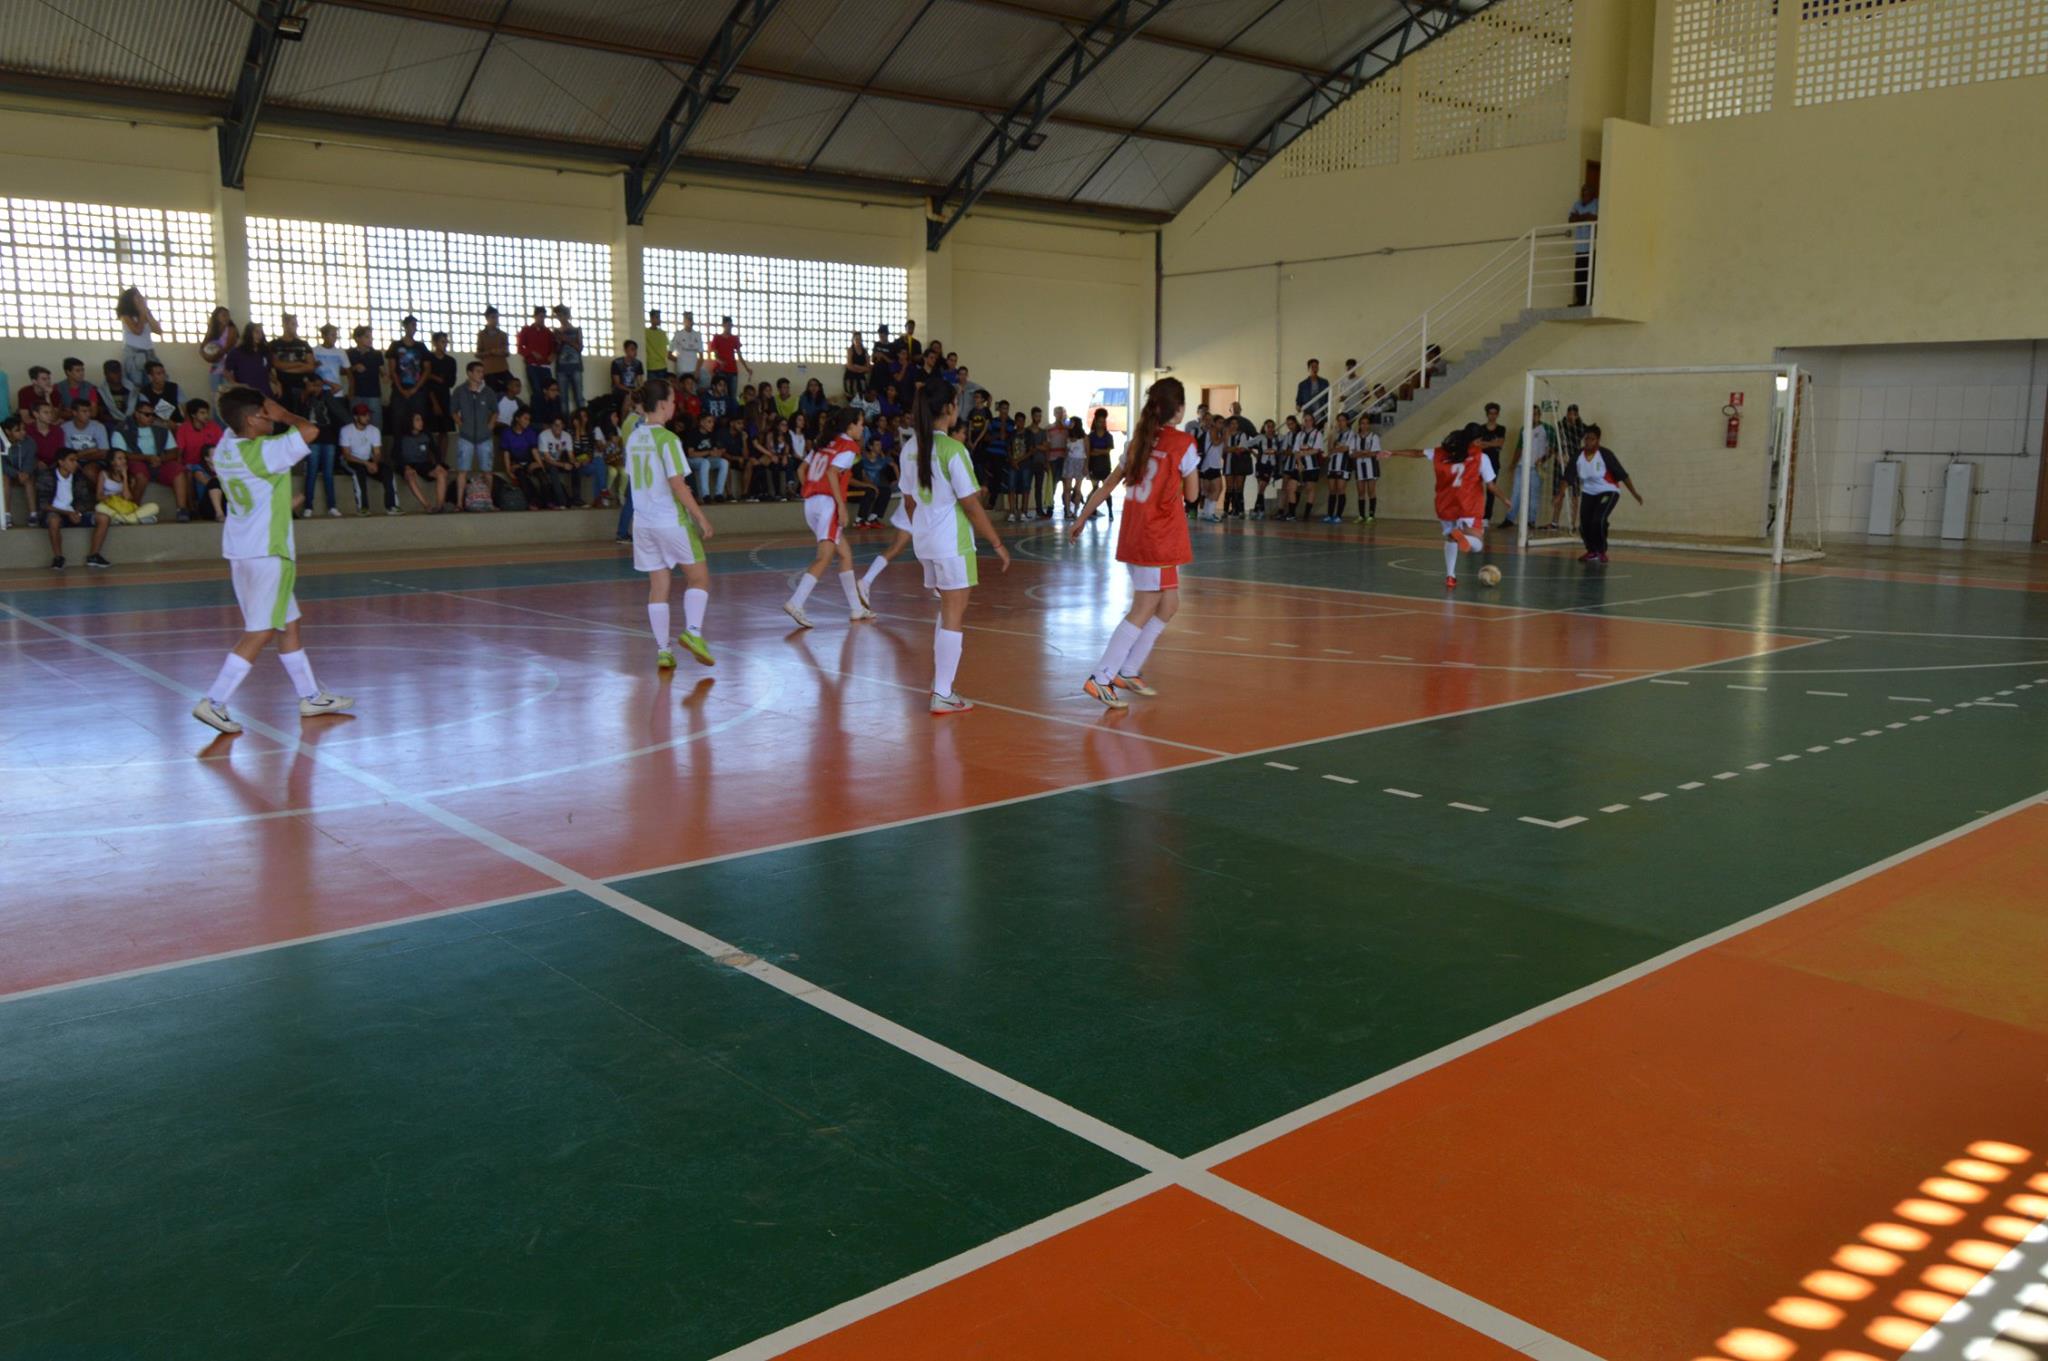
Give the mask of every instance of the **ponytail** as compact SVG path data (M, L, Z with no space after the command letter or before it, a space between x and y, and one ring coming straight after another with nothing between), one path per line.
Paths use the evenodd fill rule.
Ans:
M1127 443L1121 473L1126 484L1134 485L1142 481L1142 470L1162 429L1185 407L1185 388L1177 378L1167 377L1155 381L1146 391L1143 407Z
M635 395L643 412L651 412L670 397L674 386L671 379L657 377L644 380Z
M939 413L955 403L956 397L954 387L941 379L933 379L920 386L913 402L913 421L917 442L918 488L928 491L933 484L934 424Z

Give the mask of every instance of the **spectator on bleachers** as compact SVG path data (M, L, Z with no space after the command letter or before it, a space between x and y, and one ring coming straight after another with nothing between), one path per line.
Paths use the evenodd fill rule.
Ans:
M577 456L574 439L563 416L557 413L541 431L539 438L539 453L544 463L559 470L563 480L570 488L570 505L588 505L594 507L601 505L605 488L602 462L582 461Z
M714 503L725 501L731 465L720 442L715 418L706 412L697 418L694 432L687 441L688 459L699 502Z
M849 401L856 401L865 395L874 366L860 332L856 330L851 333L842 375L843 391ZM886 327L879 328L881 336L886 337Z
M466 510L470 506L472 483L479 479L488 484L493 466L493 433L498 424L497 397L485 384L482 361L472 360L467 366L465 385L455 391L453 402L456 444L455 472L458 480L457 496ZM488 505L488 485L483 498Z
M31 419L35 408L42 401L55 402L55 383L50 370L46 366L34 365L27 370L29 382L13 395L13 411L27 419Z
M565 305L558 305L553 309L556 322L555 339L555 373L560 384L565 410L573 413L581 410L586 404L584 381L584 346L582 329L573 323L570 309Z
M312 421L317 428L315 439L309 445L311 452L304 464L304 494L299 516L306 518L316 513L316 488L325 491L328 517L340 517L336 491L336 478L341 430L350 424L349 410L343 399L328 391L323 382L308 382L303 386L297 413Z
M558 440L550 440L550 430L537 430L535 457L538 470L537 476L545 480L552 495L552 504L554 509L568 509L581 503L580 481L565 431ZM561 422L558 416L554 424L558 428Z
M353 409L351 423L341 428L338 437L342 468L351 478L359 517L371 514L369 486L373 481L383 485L386 515L400 515L395 478L388 460L383 455L384 437L380 428L370 423L370 412L367 405L358 403Z
M269 348L262 325L252 319L241 328L239 342L227 353L224 363L224 382L250 387L261 394L274 395L275 391L269 359Z
M452 460L454 423L453 414L453 395L458 373L456 358L449 348L450 338L446 332L434 332L430 338L431 350L428 362L427 380L423 388L426 405L425 431L434 445L437 464L445 468Z
M34 489L36 469L35 446L28 441L25 434L27 422L19 412L11 412L0 419L0 521L8 521L13 491L18 488L22 489L25 518L35 508L36 502Z
M721 450L732 472L733 500L759 501L760 497L756 494L755 481L757 470L746 433L744 421L739 415L731 415L718 421L717 432Z
M372 329L367 325L360 325L352 333L352 346L346 352L350 381L346 395L350 406L361 404L370 408L372 425L381 420L383 406L382 379L385 356L373 345Z
M122 291L117 301L117 318L121 326L123 351L121 364L128 387L139 387L142 382L146 366L157 359L154 347L156 338L162 335L162 328L139 289L130 287Z
M508 337L500 326L498 309L494 305L485 307L484 326L477 332L474 353L483 366L486 385L500 392L510 376Z
M685 374L679 378L676 394L676 407L678 419L682 422L684 431L694 434L697 419L703 412L703 401L695 375Z
M205 492L214 520L220 520L224 513L222 494L209 460L211 452L223 435L223 428L213 417L210 403L206 399L193 398L184 405L184 420L174 429L174 437L182 463L182 484L174 489L180 509L196 514L197 493Z
M346 351L338 345L339 328L331 322L319 327L319 343L313 347L315 373L330 394L347 398L347 376L349 363Z
M559 507L562 499L552 477L538 460L538 434L531 429L528 412L517 411L510 426L499 430L500 474L518 488L529 510Z
M200 352L209 367L209 385L211 392L216 393L227 380L226 364L228 356L239 343L239 333L226 306L217 306L210 315Z
M523 391L519 378L508 378L505 387L498 397L497 410L501 428L509 428L515 415L528 409L523 399Z
M643 332L644 341L641 353L650 378L671 376L671 341L668 333L662 324L659 309L650 309Z
M1297 385L1295 396L1295 409L1297 414L1303 415L1312 414L1309 410L1312 404L1320 403L1324 394L1329 390L1330 384L1328 380L1320 376L1319 360L1312 358L1307 362L1307 374Z
M715 375L712 380L710 390L703 402L703 412L716 419L718 431L723 434L735 410L735 405L727 379L722 375Z
M94 507L96 512L107 516L112 523L132 525L154 523L160 512L160 506L131 497L129 458L124 451L117 449L111 453L109 462L95 473L98 496ZM88 565L103 566L105 562L95 562L89 558Z
M789 379L784 376L776 381L773 400L777 416L785 420L795 415L799 406L799 399L792 389Z
M154 409L160 425L169 428L179 420L182 404L179 386L168 379L164 366L160 361L150 361L146 367L143 387L137 392L136 406L149 405Z
M753 375L751 364L741 355L742 343L734 328L731 316L722 318L721 331L709 339L708 345L713 358L711 367L715 379L720 376L725 377L729 391L738 383L738 370L744 366L750 379Z
M137 403L130 418L111 430L112 450L125 454L125 490L130 501L142 503L152 481L174 487L182 468L172 431L158 419L153 405ZM181 510L179 519L190 518Z
M84 361L74 357L63 360L64 379L57 384L53 394L53 399L60 413L69 413L79 401L86 401L96 419L105 414L99 388L86 379Z
M77 452L68 448L61 452L53 471L52 495L42 515L52 547L51 569L62 570L66 565L61 534L64 528L91 527L91 544L87 561L89 566L103 568L110 565L100 553L111 527L111 519L105 512L97 512L84 502L79 495L81 483L94 479L82 470Z
M532 309L532 320L518 332L517 340L518 351L525 368L525 384L528 391L537 394L548 384L554 381L553 366L557 339L547 324L547 315L545 307L537 306Z
M562 405L558 380L550 375L539 389L533 392L530 406L535 428L545 431L557 418L566 421L567 414Z
M971 404L982 394L988 394L989 390L972 379L969 368L963 364L958 364L949 356L946 364L953 370L953 377L947 381L953 381L963 400Z
M687 311L683 315L683 326L669 337L669 349L673 357L673 372L676 377L692 376L701 380L703 355L705 350L704 338L695 326L693 314Z
M865 442L854 469L850 489L860 494L849 512L857 525L878 526L889 501L893 477L892 459L884 451L880 434L871 434Z
M55 466L67 443L53 401L48 398L37 398L29 408L22 441L30 449L24 476L16 483L23 488L27 503L27 523L32 526L40 524L39 507L49 504Z
M439 454L440 440L429 430L424 413L413 412L411 429L400 436L397 446L396 466L416 501L427 514L438 514L447 509L447 473ZM423 479L431 480L433 487L431 499L424 488Z
M315 379L316 368L311 345L298 334L296 315L285 313L280 316L281 332L270 344L270 360L272 372L276 376L280 403L288 408L294 408L302 389Z
M612 360L610 367L612 394L615 400L622 400L624 396L636 390L645 379L647 370L641 360L638 342L629 338L622 345L623 354Z
M63 425L64 447L79 456L79 463L90 471L102 467L108 461L112 447L111 435L105 424L96 418L94 404L84 399L78 399L72 403L70 420Z
M387 350L387 369L390 386L381 428L393 435L411 429L410 417L416 411L431 415L425 390L431 371L431 350L417 335L418 319L410 314L401 320L402 334ZM391 471L388 459L384 466L388 475Z
M111 430L127 420L132 415L138 396L138 388L128 383L121 361L108 359L103 366L103 377L99 389L99 413Z

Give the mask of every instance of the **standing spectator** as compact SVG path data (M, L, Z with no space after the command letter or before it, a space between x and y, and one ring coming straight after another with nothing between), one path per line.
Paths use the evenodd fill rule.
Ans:
M856 330L852 333L846 353L845 366L843 372L843 390L849 401L857 401L866 394L869 378L874 368L860 332ZM882 337L886 338L886 326L880 329Z
M500 326L498 308L488 305L484 313L485 324L477 333L475 351L477 359L484 365L485 384L500 392L510 377L508 337Z
M143 502L149 485L155 480L173 488L182 466L171 430L158 420L153 405L137 404L131 417L111 432L112 450L126 454L126 495L130 501ZM180 509L178 517L181 521L190 518Z
M954 365L950 357L946 363L953 368L954 376L946 381L954 383L963 401L971 403L983 395L988 395L988 389L972 380L969 368L964 365Z
M683 326L668 339L668 346L673 358L673 372L678 377L696 377L701 381L702 360L705 348L703 336L695 326L693 314L687 311L683 314Z
M401 322L402 334L387 350L388 370L391 382L391 391L384 415L382 428L393 433L411 429L410 416L415 411L427 411L428 400L424 390L431 370L431 350L417 335L418 318L408 314Z
M183 422L176 427L174 437L182 463L183 485L173 490L179 497L180 509L196 512L196 492L205 491L215 521L224 517L223 497L218 481L208 461L212 450L223 436L224 429L212 416L210 404L205 399L195 398L185 404Z
M415 412L412 417L412 428L398 438L396 465L417 502L427 514L438 514L447 509L447 475L439 454L440 440L429 430L423 413ZM424 490L421 478L431 478L435 489L430 501Z
M553 366L557 340L547 325L545 308L537 306L532 309L532 320L519 331L517 339L518 351L525 368L525 384L528 391L537 395L548 384L554 381Z
M239 343L227 354L224 366L224 381L249 387L266 397L276 392L269 361L269 347L261 323L251 320L241 329Z
M754 374L751 365L741 356L741 340L734 331L732 319L728 316L722 319L721 332L710 339L709 348L713 356L712 367L714 385L721 376L726 380L728 392L737 386L739 368L744 367L750 380Z
M1296 413L1303 416L1315 415L1314 407L1321 403L1330 386L1329 381L1320 376L1319 360L1311 357L1307 364L1307 375L1298 383L1295 398Z
M1568 221L1576 225L1573 234L1574 264L1574 306L1586 305L1591 299L1596 228L1593 224L1598 220L1599 200L1594 184L1589 180L1582 185L1578 200L1571 206Z
M498 396L497 407L500 428L509 428L515 416L527 408L521 398L521 387L518 379L512 378L507 381L506 389Z
M380 429L370 423L370 410L365 404L357 404L353 410L351 423L338 432L342 464L352 480L359 515L370 515L369 482L373 479L383 485L386 515L401 515L393 472L383 454L383 435Z
M74 357L63 360L64 379L54 389L53 398L59 413L68 413L81 401L86 402L96 419L104 413L101 394L97 386L86 380L84 361Z
M1557 529L1562 522L1561 515L1568 505L1573 533L1580 532L1580 507L1577 454L1583 445L1587 428L1575 403L1566 407L1559 424L1558 474L1553 486L1548 528Z
M153 315L145 298L137 288L129 287L121 293L117 302L117 316L123 332L122 368L129 387L138 387L142 382L147 364L156 360L155 339L162 335L162 327Z
M446 332L434 332L431 337L432 348L428 363L428 377L424 389L428 408L424 430L434 442L436 466L443 469L452 461L453 409L453 391L457 381L457 361L449 348L450 338ZM400 466L405 466L401 457Z
M239 342L239 334L227 306L217 306L211 314L200 350L209 367L209 382L212 392L216 393L226 380L226 358Z
M1517 465L1526 460L1528 465L1529 497L1526 503L1533 527L1534 508L1545 494L1545 477L1552 471L1554 449L1549 430L1542 422L1540 406L1532 407L1527 423L1518 434L1515 454L1500 471L1499 480L1510 489L1509 511L1499 528L1514 528L1525 515L1525 503L1519 478L1515 474Z
M319 327L319 343L312 349L316 375L329 394L345 398L349 396L346 375L350 366L346 351L338 346L338 327L331 323Z
M555 335L555 372L559 382L566 411L573 413L581 410L586 404L584 381L584 341L582 329L573 323L570 310L566 305L559 305L553 310L557 325Z
M160 425L167 429L177 422L182 406L180 390L177 384L168 380L163 364L159 361L150 361L146 366L144 384L137 394L136 401L137 410L144 405L152 406Z
M304 464L304 502L300 512L301 518L310 518L316 511L316 489L325 490L328 517L339 517L335 476L338 463L340 432L349 422L348 409L341 397L329 392L323 382L309 382L304 386L296 412L316 426L315 438L309 442L310 454Z
M1358 359L1346 358L1344 371L1337 383L1337 403L1340 414L1352 417L1354 421L1362 411L1365 393L1365 380L1358 367ZM1233 419L1241 419L1241 411L1237 404L1232 403Z
M1474 447L1489 456L1496 471L1502 468L1502 457L1507 432L1500 421L1501 406L1496 402L1490 402L1484 405L1484 422L1475 430ZM1484 511L1485 521L1490 523L1495 505L1495 485L1504 486L1496 477L1495 483L1487 485Z
M653 379L670 377L671 343L669 335L662 325L659 309L650 309L644 332L643 358L648 367L648 376Z
M353 343L346 353L350 382L346 393L351 406L359 404L369 407L372 425L380 421L383 407L382 392L383 355L374 347L372 329L366 324L355 328L351 335Z
M121 360L107 360L103 366L103 380L99 388L99 411L111 430L126 422L133 415L139 396L138 388L129 384Z
M1579 519L1581 536L1586 548L1579 562L1608 562L1608 522L1624 487L1640 506L1644 502L1618 459L1601 444L1601 431L1599 425L1587 425L1584 430L1576 470L1580 501Z
M273 373L276 377L281 404L290 409L296 409L301 389L316 376L316 366L311 346L298 334L295 314L286 313L281 316L281 335L270 343L270 360Z
M26 420L32 418L36 406L45 401L55 404L55 383L47 366L33 365L27 371L30 382L14 394L14 411Z
M611 362L611 384L614 397L619 398L636 390L645 379L646 371L641 361L637 342L628 338L623 345L623 354Z
M459 502L466 508L470 505L471 483L479 477L488 484L493 464L492 435L498 423L497 405L498 397L486 386L482 361L472 359L467 366L465 385L454 392L453 404L456 444L455 470L458 481L457 494Z

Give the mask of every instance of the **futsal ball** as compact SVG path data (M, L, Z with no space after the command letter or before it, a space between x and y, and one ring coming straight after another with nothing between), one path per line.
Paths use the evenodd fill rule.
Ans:
M1480 582L1485 586L1490 587L1496 586L1500 583L1502 574L1496 566L1488 565L1483 567L1478 574Z

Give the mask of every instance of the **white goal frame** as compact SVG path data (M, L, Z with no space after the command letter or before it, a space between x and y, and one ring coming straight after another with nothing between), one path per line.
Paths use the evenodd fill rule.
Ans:
M1537 380L1580 377L1664 376L1696 374L1754 375L1767 373L1773 377L1773 415L1779 416L1775 455L1778 471L1769 555L1774 565L1787 562L1786 533L1791 497L1796 417L1801 399L1799 367L1796 363L1774 361L1743 364L1534 369L1526 370L1521 416L1525 423L1536 404ZM1517 547L1525 552L1530 545L1529 528L1532 489L1529 458L1521 457L1517 464L1517 486L1523 513L1517 522ZM1763 549L1676 543L1661 545L1684 550L1762 554ZM1823 556L1818 550L1794 549L1788 560L1805 561Z

